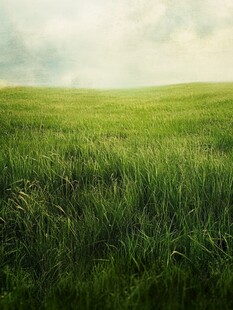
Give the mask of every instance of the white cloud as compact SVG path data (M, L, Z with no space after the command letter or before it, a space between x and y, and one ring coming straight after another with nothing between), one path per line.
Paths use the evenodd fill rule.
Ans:
M0 34L1 41L0 60L0 78L23 83L45 84L99 87L126 87L131 86L163 84L189 81L226 80L233 80L233 73L229 69L229 65L233 65L233 0L227 0L131 0L88 0L84 1L70 0L63 1L59 0L2 0L0 7L4 20ZM2 33L8 34L3 37Z

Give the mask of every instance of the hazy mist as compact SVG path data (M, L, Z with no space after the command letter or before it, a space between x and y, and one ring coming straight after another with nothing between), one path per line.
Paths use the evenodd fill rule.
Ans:
M129 87L199 81L229 81L233 79L233 0L169 0L165 1L157 0L65 0L1 0L0 5L0 79L15 83L29 85L44 85L86 87Z

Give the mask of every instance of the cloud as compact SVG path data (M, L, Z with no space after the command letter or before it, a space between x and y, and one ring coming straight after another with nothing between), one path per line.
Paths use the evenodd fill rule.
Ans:
M233 65L233 41L232 37L233 25L233 9L232 0L163 0L120 0L116 1L92 0L81 1L75 0L42 0L38 1L34 0L2 0L0 7L1 26L0 31L0 78L24 84L77 86L84 87L124 87L163 84L191 81L224 80L233 80L233 73L229 69L229 65Z

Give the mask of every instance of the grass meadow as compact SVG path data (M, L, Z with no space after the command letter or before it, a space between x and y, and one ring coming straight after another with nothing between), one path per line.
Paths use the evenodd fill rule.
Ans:
M196 84L125 90L100 90L18 87L5 87L0 90L0 309L8 310L41 309L233 309L233 83L211 84Z

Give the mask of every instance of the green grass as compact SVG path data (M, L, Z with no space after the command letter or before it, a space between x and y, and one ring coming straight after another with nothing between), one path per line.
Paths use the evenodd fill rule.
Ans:
M93 90L10 87L0 89L0 233L1 237L0 254L0 309L196 309L232 309L233 305L233 100L233 83L219 84L192 84L130 90L117 90L107 91Z

